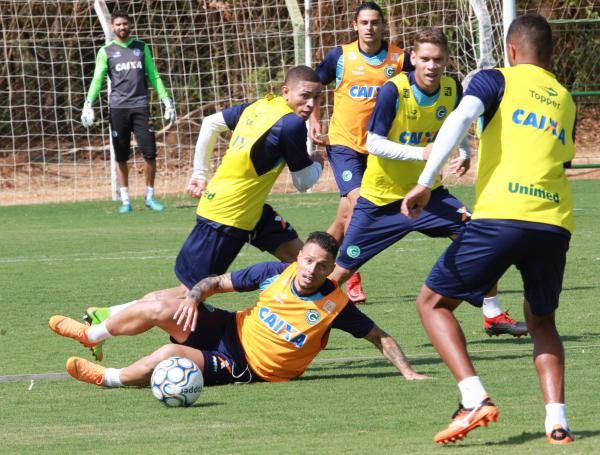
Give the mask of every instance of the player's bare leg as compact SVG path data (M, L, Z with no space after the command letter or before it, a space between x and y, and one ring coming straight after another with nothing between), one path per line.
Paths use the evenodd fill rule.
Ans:
M178 356L187 358L193 361L203 373L204 369L204 358L201 351L187 346L173 344L169 344L161 347L149 355L120 370L119 375L121 383L125 386L134 386L138 385L145 386L149 385L153 370L160 362L174 356Z
M156 159L151 160L145 159L144 171L145 175L146 190L145 201L145 205L152 210L158 212L164 210L164 205L160 202L154 197L154 185L156 173Z
M274 256L278 258L282 262L291 263L297 261L299 251L302 249L303 243L299 238L295 238L279 245L275 251Z
M329 276L329 278L337 282L340 286L348 280L355 272L351 270L347 269L336 264L334 270Z
M185 298L187 293L188 289L185 285L181 284L176 287L153 291L143 296L140 300L161 300L178 299Z
M336 216L334 220L327 230L327 232L334 237L339 244L341 244L345 233L348 221L350 218L352 211L348 198L344 196L340 198Z
M563 444L572 442L574 438L569 429L566 417L564 391L565 357L563 345L555 324L555 313L544 316L537 316L532 313L528 302L524 300L524 310L525 318L534 346L533 357L546 407L546 419L545 424L547 436L550 443L555 444Z
M424 285L417 299L417 308L419 316L427 334L433 345L454 376L458 384L462 397L461 404L448 427L437 434L433 441L444 444L462 439L472 430L497 420L499 414L497 408L489 399L477 375L467 351L464 334L453 312L459 306L460 301L443 297Z

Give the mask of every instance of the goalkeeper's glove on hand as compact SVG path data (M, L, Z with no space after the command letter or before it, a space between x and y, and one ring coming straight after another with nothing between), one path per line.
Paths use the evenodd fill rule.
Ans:
M83 107L81 118L81 122L84 127L87 128L91 127L93 125L95 118L94 112L92 107L92 103L90 100L86 100Z
M163 101L165 108L164 114L164 118L165 122L171 123L175 122L176 118L176 113L174 103L172 99L170 98L165 98Z

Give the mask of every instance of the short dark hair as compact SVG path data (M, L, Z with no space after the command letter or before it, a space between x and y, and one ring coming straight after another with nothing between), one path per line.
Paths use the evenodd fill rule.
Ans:
M129 22L129 16L127 12L123 10L114 10L111 14L111 23L112 23L118 18L124 18L128 20Z
M549 63L551 60L553 49L552 33L550 25L544 17L535 13L529 13L518 17L511 23L507 35L507 41L517 45L526 46L534 53L535 57L545 63Z
M448 53L448 41L446 36L441 29L432 27L427 27L418 31L415 37L414 46L415 51L420 44L430 43L437 45L443 48Z
M384 13L380 5L375 2L363 2L356 8L355 13L354 20L356 21L358 19L359 13L363 10L374 10L378 12L383 23L384 17Z
M311 68L307 66L303 65L299 65L294 67L288 71L284 81L284 85L288 85L293 82L300 81L306 81L311 82L322 83L317 73Z
M334 237L328 233L323 231L315 231L310 233L305 243L306 244L312 243L316 244L332 255L333 259L336 259L339 249L338 243Z

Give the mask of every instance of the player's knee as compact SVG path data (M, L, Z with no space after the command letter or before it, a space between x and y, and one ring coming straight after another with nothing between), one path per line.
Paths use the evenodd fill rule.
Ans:
M148 303L148 307L147 311L154 325L158 325L163 322L170 320L173 316L177 308L177 305L174 305L172 301L166 300L156 300Z
M153 369L158 363L171 357L177 356L181 354L181 346L176 344L168 344L161 347L152 353L147 359L147 366Z

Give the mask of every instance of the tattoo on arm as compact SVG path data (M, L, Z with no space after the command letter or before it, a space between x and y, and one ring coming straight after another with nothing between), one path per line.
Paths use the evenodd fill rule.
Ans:
M202 302L207 298L217 293L226 292L231 288L231 278L230 274L225 274L223 275L206 277L199 282L191 289L187 292L187 297L198 303Z
M376 325L373 328L365 338L376 346L393 364L403 375L406 372L413 372L412 367L400 347L393 338Z

